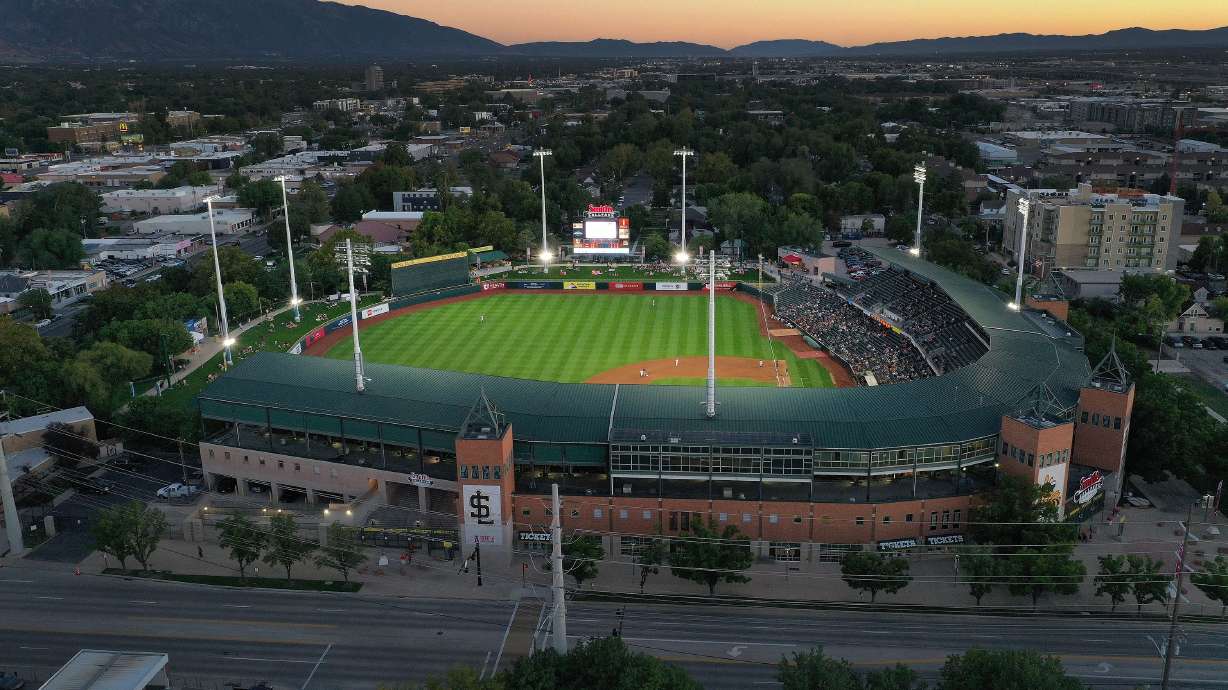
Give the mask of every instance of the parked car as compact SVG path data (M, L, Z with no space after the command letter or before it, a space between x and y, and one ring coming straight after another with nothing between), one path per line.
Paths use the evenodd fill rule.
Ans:
M200 492L200 487L179 483L174 483L157 490L156 495L160 498L166 499L181 498L187 498L195 495Z

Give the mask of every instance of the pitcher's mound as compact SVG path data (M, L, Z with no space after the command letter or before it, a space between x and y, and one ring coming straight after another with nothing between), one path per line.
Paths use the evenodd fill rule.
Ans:
M587 379L585 383L624 384L650 384L656 381L679 379L706 379L708 360L704 355L674 359L647 360L610 369ZM790 386L789 376L783 360L757 360L753 358L718 356L715 363L718 383L723 379L734 379L763 382L768 385Z

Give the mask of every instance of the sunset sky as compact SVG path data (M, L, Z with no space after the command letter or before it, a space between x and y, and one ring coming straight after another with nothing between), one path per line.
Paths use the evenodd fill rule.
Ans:
M624 38L636 41L681 40L711 44L726 48L757 40L787 38L823 40L842 45L857 45L879 41L1014 32L1084 34L1128 27L1203 29L1228 25L1228 0L1177 0L1173 3L1145 0L1032 0L1024 4L960 0L627 0L582 3L576 0L469 0L461 2L442 0L339 0L418 17L465 30L504 43L546 40L588 40L594 38Z

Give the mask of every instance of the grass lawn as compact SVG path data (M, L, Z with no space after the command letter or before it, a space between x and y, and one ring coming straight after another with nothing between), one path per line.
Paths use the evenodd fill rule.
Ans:
M1192 375L1177 375L1176 377L1183 386L1197 397L1206 405L1222 416L1228 417L1228 394L1197 376Z
M671 282L685 280L697 282L706 282L707 268L705 267L702 276L690 270L684 278L678 268L667 271L654 271L635 265L620 265L610 268L603 266L582 266L575 268L568 266L552 266L547 272L540 267L531 265L508 272L490 276L490 280L551 280L609 281L638 280ZM756 283L758 279L758 270L743 272L731 272L728 280ZM763 276L765 284L774 282L773 278L765 272ZM594 270L600 271L600 275L593 275Z
M107 574L139 578L222 586L297 590L302 591L343 592L358 592L363 584L355 582L295 579L289 581L283 578L249 577L182 574L165 571L124 570L117 568L107 568L103 572Z
M706 355L706 295L592 294L496 294L419 311L363 329L362 344L366 361L549 381L582 382L595 375L620 366L647 360ZM717 297L717 355L772 360L772 347L758 329L759 312L754 305L728 296ZM832 387L830 374L815 360L799 360L777 342L773 357L787 361L793 386ZM353 343L347 339L328 352L329 358L351 359Z
M251 347L254 351L286 351L299 338L325 322L349 312L349 302L343 302L330 306L322 303L304 304L301 310L302 322L294 325L292 313L288 311L278 316L272 329L266 324L257 325L239 335L234 352L235 363L241 361L246 355L239 354L246 348ZM222 357L220 352L162 395L180 406L190 406L194 397L206 386L208 374L220 372ZM360 301L360 307L378 301L375 297L369 297ZM317 320L317 315L325 315L324 320Z

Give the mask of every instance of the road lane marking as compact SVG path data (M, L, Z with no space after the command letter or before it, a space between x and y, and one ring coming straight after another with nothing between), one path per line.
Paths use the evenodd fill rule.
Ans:
M503 635L495 661L495 666L492 673L496 673L498 669L501 658L510 630L515 619L520 601L518 598L515 603Z
M242 609L251 608L251 605L246 605L226 604L221 605L227 608L238 608Z
M126 603L134 604L155 605L159 603L156 601L142 600L130 600Z
M299 690L306 690L318 668L323 662L333 645L332 643L329 643L313 667L307 678Z
M334 613L346 613L346 610L342 609L332 609L318 608L315 610L319 612Z
M15 583L30 584L34 582L33 580L8 579L7 579L2 579L0 582Z
M35 651L36 650L50 650L50 647L42 647L24 646L20 646L18 649Z
M250 661L257 662L280 663L303 664L313 664L318 662L312 659L283 659L269 658L247 657L231 656L228 655L221 657L230 660Z
M480 680L484 679L487 671L492 653L487 650L484 660L479 677L479 681Z
M64 597L39 595L41 596L36 596L37 599L48 600L53 600L57 601L65 599Z
M895 631L868 630L861 630L862 633L867 634L886 635L895 634Z
M644 642L659 642L676 643L699 644L715 644L731 646L757 646L780 647L795 647L799 645L792 643L754 642L719 640L689 639L659 638L631 637L621 637L625 640ZM568 635L569 638L584 638L590 636L576 635Z
M275 621L269 621L237 619L228 619L224 621L216 619L207 619L179 617L131 616L126 616L130 620L142 622L183 624L187 623L198 624L205 623L231 626L236 625L261 626L273 628L297 628L320 629L334 629L339 627L335 624L311 623L294 623Z

